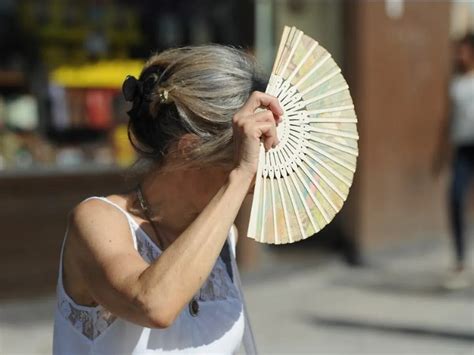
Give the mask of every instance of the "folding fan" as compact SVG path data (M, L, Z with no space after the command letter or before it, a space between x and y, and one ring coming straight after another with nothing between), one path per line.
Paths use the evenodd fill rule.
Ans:
M296 28L285 27L266 92L278 98L284 110L283 120L276 129L280 142L276 147L266 152L261 144L260 153L249 226L247 236L259 242L273 244L292 243L314 235L330 222L340 210L349 192L355 170L358 153L358 145L357 120L349 90L339 68L329 53L314 40Z

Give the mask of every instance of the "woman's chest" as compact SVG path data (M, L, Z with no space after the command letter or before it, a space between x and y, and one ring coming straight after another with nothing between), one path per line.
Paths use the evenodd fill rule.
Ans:
M225 262L221 255L216 261L210 274L201 287L195 295L194 299L200 303L205 302L220 301L230 299L239 299L239 293L236 286L233 281L232 277L232 266L230 258ZM136 230L136 246L138 252L147 263L151 263L160 257L161 252L158 248L146 235L142 230Z

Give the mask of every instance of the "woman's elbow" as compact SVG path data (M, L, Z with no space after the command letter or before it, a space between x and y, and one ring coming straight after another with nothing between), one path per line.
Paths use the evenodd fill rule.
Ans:
M165 302L160 300L141 299L138 303L139 304L140 312L145 320L147 327L163 329L168 328L173 325L175 321L179 314L179 311L175 309L174 305L169 302Z
M146 319L147 325L150 328L165 329L171 327L174 323L177 317L171 314L167 314L166 312L162 312L158 310L154 311L147 311L146 315Z

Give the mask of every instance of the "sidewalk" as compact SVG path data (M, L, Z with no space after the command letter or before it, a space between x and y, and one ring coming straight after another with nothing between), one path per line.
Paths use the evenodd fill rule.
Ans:
M449 264L449 244L440 242L430 246L426 241L405 250L396 250L371 256L368 260L370 267L362 268L350 268L336 260L281 278L251 283L244 286L254 331L261 353L281 353L288 354L301 353L324 354L436 354L450 355L455 354L474 355L474 288L453 292L444 291L440 286ZM474 256L472 241L470 255ZM472 279L474 285L474 273Z
M439 242L428 244L412 245L408 248L372 255L368 260L370 267L360 268L349 268L334 257L315 258L311 251L271 254L266 253L263 269L256 273L243 275L244 287L254 331L260 354L290 354L301 353L324 354L417 354L474 355L474 288L456 292L444 292L439 286L443 276L448 267L449 245ZM28 302L16 302L0 303L0 354L51 354L52 315L55 301L51 296ZM474 257L474 250L472 241L470 256Z

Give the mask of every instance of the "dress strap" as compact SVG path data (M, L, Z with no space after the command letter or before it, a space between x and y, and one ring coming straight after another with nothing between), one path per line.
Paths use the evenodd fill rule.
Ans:
M64 289L63 288L63 257L64 249L66 241L69 231L69 223L68 221L64 237L62 243L60 253L59 263L58 280L58 288Z
M89 200L92 199L98 199L114 207L120 211L126 218L129 225L130 230L132 237L135 249L137 248L137 242L136 237L135 230L134 226L138 224L137 223L131 216L127 211L117 204L102 196L94 196L87 198L84 202Z
M237 242L236 237L236 228L234 224L233 224L230 229L227 241L229 242L233 257L236 258L236 246Z

